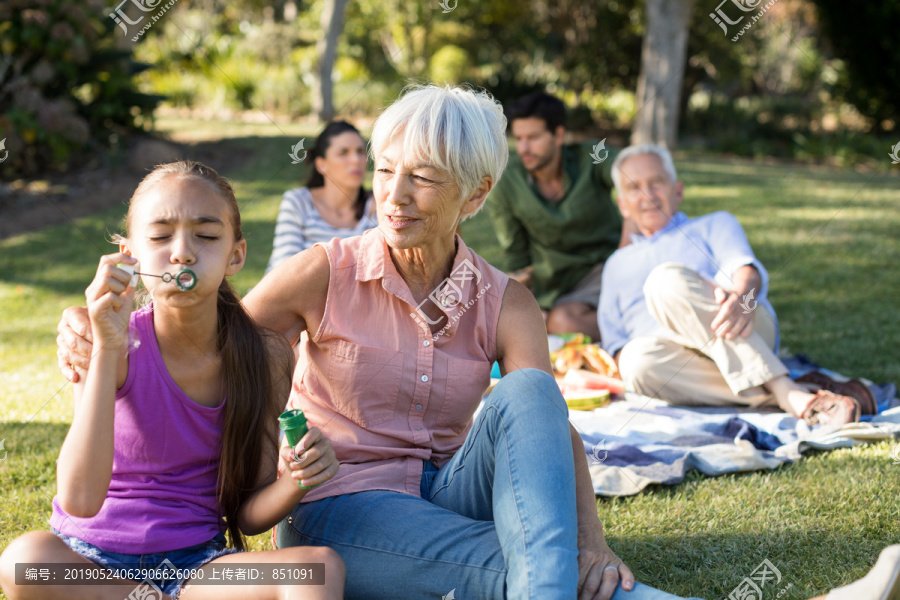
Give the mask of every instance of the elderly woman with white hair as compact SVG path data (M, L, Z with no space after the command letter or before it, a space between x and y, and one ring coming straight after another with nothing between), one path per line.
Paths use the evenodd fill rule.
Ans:
M277 546L328 545L339 553L347 566L347 598L425 598L644 599L672 597L636 583L630 569L608 548L599 518L582 440L567 420L567 407L551 374L545 325L532 293L471 251L456 233L459 222L476 214L507 164L508 152L502 107L486 93L434 86L412 88L377 119L370 144L375 163L374 191L379 227L360 236L321 243L284 261L261 281L243 302L254 320L295 342L305 330L309 336L306 364L295 372L290 406L303 409L310 423L328 435L342 467L333 479L314 488L277 528ZM493 361L498 361L504 375L473 420L486 389Z
M313 490L278 528L277 545L326 544L339 551L348 568L347 596L363 598L442 597L454 590L457 598L575 598L580 587L603 598L611 596L620 579L630 588L634 577L604 542L581 439L567 421L567 408L550 374L546 332L539 309L530 293L469 249L456 233L459 222L475 215L508 163L503 109L486 94L463 89L430 86L411 89L376 120L371 140L378 227L359 237L322 244L291 259L268 275L244 301L256 320L294 340L303 330L309 331L308 367L296 375L291 402L329 436L342 467L335 478ZM505 374L473 422L495 360Z

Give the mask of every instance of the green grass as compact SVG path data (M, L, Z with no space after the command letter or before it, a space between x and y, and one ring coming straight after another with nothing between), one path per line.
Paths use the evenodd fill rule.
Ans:
M766 558L782 572L781 588L792 586L781 598L805 598L864 575L883 546L900 541L900 468L889 459L892 443L883 443L815 455L774 471L708 479L693 474L678 487L655 487L633 498L598 500L598 509L613 548L632 566L641 581L677 594L712 599L725 597ZM900 273L894 266L900 256L900 214L896 209L897 176L805 167L780 166L685 155L676 161L687 187L684 209L690 216L726 209L740 218L757 253L772 275L770 296L781 321L783 345L829 367L875 380L900 382L900 323L895 319ZM47 528L55 482L55 460L71 417L71 390L55 369L55 327L63 307L83 303L83 291L91 279L100 254L113 250L103 242L117 228L124 209L114 209L72 223L0 241L0 437L8 454L0 464L0 549L23 531ZM235 183L250 249L248 264L234 282L243 293L262 276L270 249L280 193L299 182L299 173L285 155L298 138L316 133L301 126L243 125L161 120L158 125L188 140L227 138L229 151L245 152L249 162L228 175ZM466 241L490 261L498 255L487 217L481 214L463 226ZM252 540L255 549L270 547L265 534Z

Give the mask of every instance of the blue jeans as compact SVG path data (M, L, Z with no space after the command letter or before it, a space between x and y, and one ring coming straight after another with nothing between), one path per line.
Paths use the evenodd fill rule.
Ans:
M574 599L577 595L578 574L576 528L575 475L567 407L552 376L536 369L522 369L509 374L492 390L461 449L440 469L426 461L421 483L421 497L381 490L342 495L298 505L277 528L278 547L325 544L338 552L347 566L346 599L454 598ZM617 590L614 600L661 600L675 597L639 584L632 593Z
M220 557L238 551L226 547L226 537L220 533L210 541L186 548L171 551L139 555L118 553L104 550L77 537L65 535L54 529L53 532L74 551L88 560L115 571L119 569L125 570L129 569L139 572L143 570L151 572L155 570L181 570L190 572ZM148 579L152 586L159 588L162 592L177 599L186 581L184 578L162 579ZM170 561L174 566L164 564L164 560ZM149 594L148 598L157 598L156 594Z

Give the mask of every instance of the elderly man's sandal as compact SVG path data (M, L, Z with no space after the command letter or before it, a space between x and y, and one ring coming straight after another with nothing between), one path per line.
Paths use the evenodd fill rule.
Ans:
M810 426L818 425L833 426L838 427L848 423L858 422L861 413L859 402L854 398L848 396L838 395L824 389L818 391L800 416Z
M869 386L859 379L852 379L845 381L838 381L824 373L813 370L795 379L796 383L808 383L819 389L823 389L837 394L851 397L857 400L860 406L861 415L872 415L877 414L877 403L874 395Z

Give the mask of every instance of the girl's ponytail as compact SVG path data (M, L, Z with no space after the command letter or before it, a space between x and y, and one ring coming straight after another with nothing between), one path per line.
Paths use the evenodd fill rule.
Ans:
M244 541L237 522L239 509L256 487L259 479L259 467L262 463L264 447L273 448L278 447L274 424L283 407L274 396L272 381L274 371L264 335L277 335L271 332L265 333L256 326L244 309L230 284L224 280L218 290L218 345L226 394L218 481L219 505L226 522L233 545L239 549L244 549ZM286 364L281 375L290 379L292 375L290 365Z

